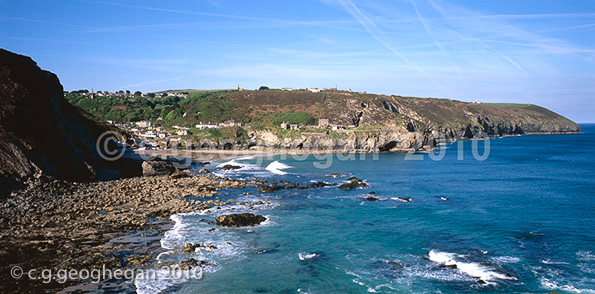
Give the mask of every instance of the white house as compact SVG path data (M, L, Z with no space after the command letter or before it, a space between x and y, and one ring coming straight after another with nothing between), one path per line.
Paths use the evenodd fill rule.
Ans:
M147 131L143 133L142 132L140 136L142 137L149 138L156 138L157 135L155 131L149 130L151 131Z
M242 126L242 123L240 122L236 122L232 120L228 121L226 121L222 123L219 123L218 127L227 127Z
M316 93L322 91L318 88L309 88L308 91L310 91L314 93Z
M219 127L215 124L211 124L210 122L207 124L203 124L202 122L194 126L198 129L209 129L216 128Z
M329 120L327 119L319 119L319 122L318 127L321 128L327 128L329 125Z
M291 91L294 89L290 88L282 88L283 91Z
M139 127L143 128L147 128L151 126L152 125L151 122L147 121L140 121L135 124Z
M191 132L187 129L185 129L181 128L177 130L176 134L180 136L186 136L191 134Z

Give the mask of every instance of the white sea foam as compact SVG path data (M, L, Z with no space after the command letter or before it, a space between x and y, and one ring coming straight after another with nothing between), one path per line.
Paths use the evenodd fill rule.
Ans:
M252 155L248 155L246 156L242 156L234 159L237 160L248 160L255 159L256 157Z
M305 253L300 253L298 254L298 258L303 261L306 260L312 259L319 256L319 254L315 253L309 253L303 252Z
M558 261L552 261L549 259L543 259L542 258L541 263L551 265L565 265L570 263Z
M274 161L268 165L265 169L275 174L282 175L284 175L288 173L281 170L292 168L292 166L287 165L278 161Z
M173 254L173 251L167 251L159 253L157 257L156 256L156 260L160 261L163 257L167 257L169 255Z
M516 263L520 262L521 259L517 257L507 256L498 256L496 257L492 257L491 260L496 263L502 264L503 263Z
M390 199L397 201L406 202L411 202L412 200L411 198L401 197L391 197Z
M346 271L346 274L354 276L358 278L361 278L361 276L355 273L350 271Z
M487 283L492 283L496 279L506 279L515 280L518 278L508 275L507 275L494 271L493 268L486 266L473 262L463 262L456 260L457 255L453 253L443 252L431 250L429 254L429 259L434 262L448 266L456 266L456 269L464 273L469 276L481 279L482 280Z
M578 251L576 254L578 259L582 261L595 261L595 254L594 254L590 251Z
M200 268L196 268L192 270L181 271L183 272L178 275L174 274L169 270L155 270L151 277L145 277L141 275L135 277L134 283L138 294L149 294L159 293L177 284L187 281L189 277L201 277L202 273Z
M209 216L204 218L212 219L218 215L228 213L251 212L258 210L269 209L278 205L277 200L262 204L254 205L250 208L245 205L266 199L252 195L244 195L235 200L246 204L236 205L226 205L218 209L210 209L210 213L203 211L176 214L169 217L175 223L164 235L160 241L162 247L169 250L158 255L157 260L161 262L176 262L188 258L187 253L182 253L178 251L186 242L214 244L217 248L213 250L206 250L200 247L191 256L198 260L206 260L214 263L202 268L203 272L212 272L220 270L219 261L232 259L236 260L247 257L246 252L250 249L243 237L237 234L237 230L231 229L219 229L209 233L209 229L213 227L212 223L200 220L197 216ZM173 279L159 275L153 279L138 279L135 283L138 293L158 293L187 280L181 279ZM275 224L270 215L265 215L266 221L253 228L255 230L260 227L269 226Z
M182 221L183 216L189 214L176 214L169 217L174 223L173 227L169 231L165 232L164 237L160 241L162 248L169 249L173 249L178 247L180 240L183 240L185 235L185 231L187 231L187 224Z
M567 285L561 285L556 282L556 281L549 279L545 277L541 277L540 280L541 286L549 290L559 290L577 293L595 293L595 290L591 289L581 289L577 288L574 286L569 284Z

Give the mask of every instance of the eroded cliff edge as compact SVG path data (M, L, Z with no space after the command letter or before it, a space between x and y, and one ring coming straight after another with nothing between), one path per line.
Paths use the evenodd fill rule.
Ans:
M102 161L96 150L96 139L104 132L113 128L107 124L98 122L87 114L64 100L63 88L55 74L41 69L31 58L0 49L0 196L15 188L21 187L28 178L37 175L45 175L71 181L92 181L97 179L96 166L115 165Z

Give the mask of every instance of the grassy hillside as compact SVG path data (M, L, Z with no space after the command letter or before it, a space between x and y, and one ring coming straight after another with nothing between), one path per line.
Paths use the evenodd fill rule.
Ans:
M317 93L302 90L298 91L266 90L252 91L219 90L221 91L191 91L187 98L175 97L156 97L152 98L136 97L127 98L119 97L98 97L92 100L74 93L67 96L69 101L101 119L122 122L144 120L149 120L165 126L182 125L192 126L199 122L220 122L228 120L240 121L255 126L275 126L284 121L300 124L311 125L323 118L329 119L331 124L354 125L359 128L377 128L385 126L407 126L411 130L428 130L444 128L455 129L472 128L490 130L497 135L500 129L510 133L516 128L521 129L525 132L570 132L580 130L575 123L560 115L541 107L529 104L491 103L469 103L446 99L421 98L355 93L340 91L324 91Z

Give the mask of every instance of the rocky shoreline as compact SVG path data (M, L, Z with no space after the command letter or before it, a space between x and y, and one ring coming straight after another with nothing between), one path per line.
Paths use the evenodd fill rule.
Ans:
M476 138L460 136L448 137L441 133L437 136L418 133L412 133L402 138L398 136L391 139L386 139L391 133L376 133L372 136L363 138L341 139L320 139L302 138L297 141L293 140L286 140L282 142L268 142L260 141L253 143L224 141L203 143L199 142L192 143L181 149L166 145L159 146L163 149L152 149L148 150L140 149L134 150L134 154L143 157L151 158L160 157L185 157L200 160L231 159L235 157L251 155L269 156L277 154L298 155L319 154L334 154L338 153L351 154L370 154L384 152L415 153L426 153L431 152L440 147L440 143L451 143L460 141L504 138L522 136L545 135L564 135L581 134L581 131L550 131L548 132L528 132L520 134L487 135L483 133ZM231 144L229 149L224 148L224 144Z
M7 198L0 200L0 257L5 263L1 275L0 292L36 293L47 291L54 292L85 281L69 281L63 284L53 281L49 283L24 278L14 279L9 272L12 267L19 266L26 271L33 269L78 269L109 268L146 267L154 261L160 250L159 245L148 246L151 240L155 243L162 235L171 215L175 214L216 209L223 205L232 204L229 200L225 202L218 199L216 191L226 188L240 188L259 185L261 181L241 181L213 176L209 174L195 174L177 171L171 175L140 177L100 182L83 183L62 181L39 175L26 182L26 188L15 191ZM135 242L113 242L119 238L124 238L136 235Z
M25 273L30 270L42 271L50 268L54 274L59 270L127 269L176 267L186 269L208 264L206 260L186 260L178 264L156 263L157 255L165 251L159 243L165 232L171 228L170 216L182 213L198 212L208 214L225 206L244 207L255 210L257 205L267 205L273 197L282 198L271 194L280 190L304 190L339 185L320 182L305 184L283 181L272 182L254 178L240 180L220 177L198 164L195 169L178 170L170 161L156 160L142 162L144 176L96 182L73 182L58 180L44 174L37 174L26 181L23 188L12 192L8 198L0 198L0 257L5 263L1 274L0 291L24 293L55 292L72 293L97 290L97 287L117 287L118 291L135 292L134 284L128 284L126 289L121 289L122 281L109 280L96 283L83 279L77 279L60 282L57 276L50 282L28 279L26 275L16 280L9 271L16 266L21 267ZM248 213L230 213L218 216L209 232L221 227L251 226L266 221L265 217ZM243 203L219 194L222 189L239 189L254 186L263 200L257 202ZM365 181L352 177L337 189L348 190L370 187ZM212 248L212 244L188 244L178 249L185 252L200 247ZM332 178L343 178L344 174L330 174Z

